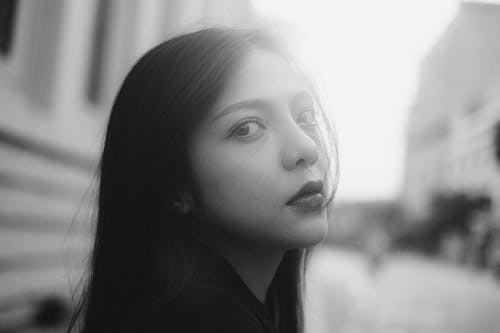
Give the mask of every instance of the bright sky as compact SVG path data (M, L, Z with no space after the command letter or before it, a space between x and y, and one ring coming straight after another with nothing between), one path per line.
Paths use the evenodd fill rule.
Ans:
M399 194L404 171L406 118L413 100L418 79L420 61L424 58L457 12L459 4L456 0L318 0L253 0L254 6L258 14L267 18L276 19L293 29L299 45L298 52L318 77L318 82L328 97L328 105L331 109L337 130L339 142L341 172L337 200L393 199Z

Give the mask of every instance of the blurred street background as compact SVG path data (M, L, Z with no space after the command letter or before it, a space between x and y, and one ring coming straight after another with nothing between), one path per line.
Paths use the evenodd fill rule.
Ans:
M357 252L336 249L322 248L315 253L309 272L306 320L306 332L313 332L386 333L397 332L428 333L474 332L481 333L500 332L500 321L498 317L500 306L500 290L498 282L488 272L467 270L460 266L411 254L387 254L381 266L375 266L364 256Z
M500 1L416 0L101 0L0 0L0 332L63 332L72 309L72 294L77 292L91 246L96 184L95 172L111 104L126 72L145 51L166 38L214 23L247 28L264 27L283 38L318 85L323 102L336 127L340 154L340 181L326 241L314 250L309 266L306 305L306 333L340 332L471 333L500 333Z

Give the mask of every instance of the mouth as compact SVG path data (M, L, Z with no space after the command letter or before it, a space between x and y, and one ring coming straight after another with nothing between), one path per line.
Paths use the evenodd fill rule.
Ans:
M286 204L286 205L310 209L317 209L322 207L324 203L325 198L322 192L323 187L323 183L320 179L316 181L311 181L305 184Z

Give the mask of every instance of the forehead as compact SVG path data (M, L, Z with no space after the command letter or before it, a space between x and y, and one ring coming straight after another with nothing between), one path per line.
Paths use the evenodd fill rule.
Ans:
M305 83L294 70L290 64L284 59L272 52L257 48L253 48L249 52L229 80L226 88L219 100L218 105L215 109L216 111L228 104L250 99L261 98L286 101L291 96L298 91L307 90Z

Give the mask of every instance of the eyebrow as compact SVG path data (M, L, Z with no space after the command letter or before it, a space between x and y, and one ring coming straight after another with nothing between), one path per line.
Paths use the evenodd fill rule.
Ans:
M221 111L212 119L210 123L214 122L218 119L225 116L230 113L245 109L260 109L262 110L271 109L273 104L272 100L256 98L258 99L253 99L241 101L230 105L226 107ZM302 90L292 95L294 96L290 99L290 104L298 104L300 101L305 100L312 103L313 99L310 93L304 90Z
M244 109L270 109L272 104L270 100L262 99L249 99L251 100L246 100L232 104L226 107L214 117L211 121L211 123L224 116L230 113Z

